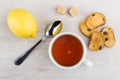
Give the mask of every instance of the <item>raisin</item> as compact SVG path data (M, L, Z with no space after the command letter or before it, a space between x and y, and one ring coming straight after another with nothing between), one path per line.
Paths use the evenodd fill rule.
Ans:
M105 35L109 35L108 34L106 31L102 33Z
M96 16L94 15L96 14L92 14L92 17Z
M108 29L111 30L111 28Z
M105 38L105 41L109 40L107 39L109 38Z
M102 45L100 45L99 50L103 49L102 48Z
M87 31L91 31L91 29L87 29Z
M103 18L103 21L105 21L105 18Z

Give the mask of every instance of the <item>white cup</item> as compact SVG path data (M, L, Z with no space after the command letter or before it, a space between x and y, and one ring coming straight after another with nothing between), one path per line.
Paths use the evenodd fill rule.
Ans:
M69 32L63 32L61 33L60 33L56 36L54 37L50 43L49 48L49 56L52 62L58 67L64 69L72 69L77 67L83 63L84 64L88 66L88 67L92 67L93 65L93 63L86 59L86 47L84 42L81 38L81 36L80 38L77 34ZM83 55L80 61L74 65L70 66L64 66L58 63L54 58L52 54L52 50L54 42L60 37L65 35L71 35L75 37L79 40L80 40L81 44L82 42L83 51Z

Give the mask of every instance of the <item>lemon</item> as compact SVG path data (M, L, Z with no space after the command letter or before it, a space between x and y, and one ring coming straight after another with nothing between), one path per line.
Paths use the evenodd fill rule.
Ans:
M12 10L9 12L7 20L8 24L8 25L10 29L16 36L24 38L32 37L35 38L36 36L36 34L38 26L36 20L32 15L31 13L26 10L22 9L15 9L13 10Z

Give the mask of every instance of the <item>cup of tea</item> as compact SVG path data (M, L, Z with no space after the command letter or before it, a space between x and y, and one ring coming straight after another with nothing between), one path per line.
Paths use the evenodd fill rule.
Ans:
M49 48L49 56L51 60L54 64L60 68L65 69L72 69L81 65L81 64L85 64L90 67L94 66L93 65L92 62L91 62L87 59L86 58L86 47L84 42L81 37L74 33L68 32L63 32L54 37L50 43Z

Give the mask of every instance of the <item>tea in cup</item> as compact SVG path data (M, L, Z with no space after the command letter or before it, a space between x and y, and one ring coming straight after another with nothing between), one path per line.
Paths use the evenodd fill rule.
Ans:
M71 69L77 67L83 63L91 67L94 65L90 62L90 61L86 59L86 47L82 39L76 34L69 32L65 32L61 33L54 37L49 46L49 56L52 62L57 66L63 69Z

